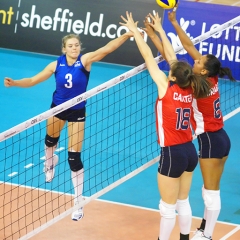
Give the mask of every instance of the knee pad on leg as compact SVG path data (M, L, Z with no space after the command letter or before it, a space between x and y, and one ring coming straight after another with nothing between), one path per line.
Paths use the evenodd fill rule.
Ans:
M52 147L56 145L57 145L59 138L59 137L54 138L49 136L48 133L45 138L45 145L48 147Z
M220 190L206 190L204 187L203 190L203 197L204 203L207 209L210 210L220 210L221 208L221 207Z
M175 210L176 206L176 204L169 204L165 203L161 198L159 206L160 211L160 215L165 218L175 218L176 216Z
M73 172L76 172L82 169L83 168L83 164L81 160L80 152L68 152L68 161L70 168Z
M192 215L192 212L189 201L189 198L183 200L179 200L178 198L176 205L176 209L179 215Z

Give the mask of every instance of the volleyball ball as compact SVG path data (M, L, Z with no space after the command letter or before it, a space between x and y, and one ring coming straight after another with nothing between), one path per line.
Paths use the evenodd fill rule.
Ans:
M157 4L164 9L171 9L175 7L178 2L178 0L156 0Z

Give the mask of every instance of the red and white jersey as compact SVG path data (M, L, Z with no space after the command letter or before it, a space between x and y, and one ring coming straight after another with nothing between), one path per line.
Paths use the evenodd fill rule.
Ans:
M157 129L158 141L161 147L177 145L178 144L182 144L187 142L192 141L192 131L190 127L190 119L192 112L192 108L193 92L191 87L185 89L181 89L175 82L169 81L168 88L165 95L162 99L157 99L155 107L156 119L156 125Z
M211 91L208 97L204 98L197 99L193 99L193 112L191 120L191 123L196 135L198 135L204 132L213 132L218 130L222 128L223 126L223 118L222 113L220 107L220 98L218 86L218 77L212 77L208 79L213 83L213 88L212 86Z

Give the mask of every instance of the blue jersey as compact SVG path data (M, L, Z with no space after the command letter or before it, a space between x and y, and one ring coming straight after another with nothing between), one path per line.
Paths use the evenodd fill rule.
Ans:
M86 92L88 82L89 78L90 72L85 69L81 61L81 55L82 57L81 53L75 63L71 66L68 66L66 58L66 54L61 56L57 59L57 64L55 74L56 85L56 89L53 95L53 102L56 106L63 103L85 92ZM84 101L70 108L73 109L79 109L84 107L86 103L86 101Z

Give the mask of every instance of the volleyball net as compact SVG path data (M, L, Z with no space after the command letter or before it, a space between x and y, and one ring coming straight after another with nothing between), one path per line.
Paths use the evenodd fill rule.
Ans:
M0 162L1 166L0 179L0 212L4 214L0 216L0 239L28 239L67 216L80 207L99 197L157 162L159 158L160 151L157 141L154 107L157 96L157 89L148 72L145 63L100 85L75 98L42 113L0 134ZM68 134L67 123L62 130L56 153L59 157L59 162L56 167L55 177L51 183L46 183L43 171L44 155L44 141L46 133L46 120L51 117L81 102L87 100L87 116L85 126L85 135L81 154L84 166L84 192L85 200L77 206L73 206L73 199L74 189L72 183L70 170L68 164ZM240 81L232 82L220 78L219 85L221 96L221 107L225 119L237 114L240 110ZM194 44L198 44L207 39L211 39L211 42L221 43L221 38L211 38L216 34L235 26L240 23L240 16L192 40ZM184 49L180 47L174 50L178 53ZM163 58L159 56L155 61L162 62Z

